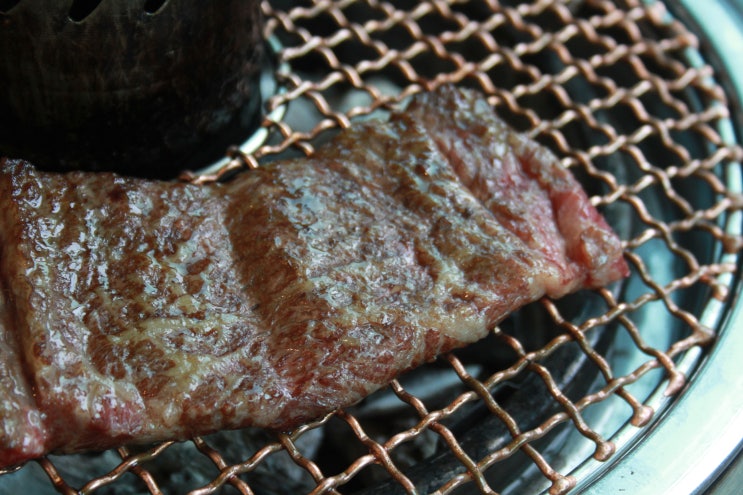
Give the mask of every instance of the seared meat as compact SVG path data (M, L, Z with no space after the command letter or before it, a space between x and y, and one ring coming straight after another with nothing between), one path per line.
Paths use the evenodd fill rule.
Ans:
M1 278L0 281L0 417L2 421L0 428L0 466L8 466L22 460L42 455L46 452L46 439L48 435L28 382L25 377L17 340L13 332L14 324L5 302L7 291Z
M5 160L0 174L1 242L0 283L4 284L5 307L0 306L0 391L3 395L0 461L5 466L51 451L70 452L203 434L221 429L257 426L286 430L361 399L404 371L481 338L510 312L545 295L556 297L581 288L602 286L627 275L619 240L596 211L575 179L546 151L505 127L477 93L448 88L415 99L408 113L394 114L388 122L356 124L310 158L278 162L241 175L226 185L199 186L125 178L109 174L72 173L64 175L39 172L21 161Z

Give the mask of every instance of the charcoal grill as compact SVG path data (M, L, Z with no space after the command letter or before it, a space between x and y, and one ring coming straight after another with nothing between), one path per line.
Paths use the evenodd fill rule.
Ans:
M273 75L280 90L267 97L259 137L231 149L219 164L182 176L194 182L219 181L282 156L309 154L339 129L403 106L408 96L449 82L484 90L499 115L550 148L576 174L623 239L632 274L626 283L556 301L543 300L511 316L483 342L405 375L360 404L283 435L250 429L177 442L84 455L51 456L0 474L0 493L188 493L312 493L369 494L380 493L700 493L736 485L735 471L717 481L743 445L743 306L741 302L742 188L743 71L737 66L743 41L743 4L737 1L585 0L481 0L276 2L264 2L265 32L278 61ZM14 1L0 3L0 9L12 8Z

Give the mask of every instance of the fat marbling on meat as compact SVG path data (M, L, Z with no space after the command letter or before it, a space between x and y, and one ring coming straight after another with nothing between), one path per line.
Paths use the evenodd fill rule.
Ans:
M0 226L0 353L3 426L0 430L0 463L8 466L48 452L72 452L192 436L222 429L255 426L286 430L358 401L405 371L448 351L479 340L512 311L545 295L558 297L575 290L602 286L628 274L620 243L571 174L547 151L501 124L480 93L447 87L415 98L407 111L393 114L388 122L357 123L308 158L280 161L240 175L228 183L201 186L78 172L63 174L40 172L22 161L5 159L0 174L0 206L4 212Z

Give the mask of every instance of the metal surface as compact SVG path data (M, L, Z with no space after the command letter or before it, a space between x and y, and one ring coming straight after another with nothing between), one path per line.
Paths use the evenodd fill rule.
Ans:
M264 3L266 36L282 44L277 77L286 90L268 99L263 127L269 141L252 153L231 151L219 170L188 178L196 182L228 180L232 174L282 156L310 153L338 129L361 119L381 117L412 94L451 82L481 89L502 117L552 149L576 174L623 239L632 273L628 283L558 301L544 300L511 317L484 342L403 377L360 404L284 435L250 430L97 455L51 456L0 477L0 493L177 493L429 493L683 493L703 489L734 452L741 435L741 336L732 331L743 324L741 301L741 220L740 74L734 64L733 44L704 32L736 30L734 16L702 26L687 22L724 7L725 1L679 3L669 10L662 1L538 0L531 2L484 0L281 2ZM287 108L283 119L271 111Z
M740 292L730 302L732 309L726 317L715 344L698 369L694 371L688 388L664 415L658 425L635 441L623 456L587 476L577 492L608 493L620 490L639 495L662 493L703 493L735 458L743 446L743 339L743 303ZM681 4L690 20L694 21L710 45L706 48L718 56L724 72L719 76L726 79L728 93L739 102L743 100L743 73L736 62L743 52L743 17L738 5L717 0L703 3L685 0ZM743 484L743 476L739 467L723 485L713 489L711 493L737 493ZM727 171L729 183L740 193L742 180L737 162ZM730 218L727 227L729 232L740 235L742 220L739 212ZM725 140L732 142L737 138L731 122L722 122L721 133ZM714 303L709 305L708 311L725 311ZM743 115L737 113L738 125Z
M257 83L265 60L260 0L223 0L219 5L190 0L14 0L0 2L0 127L0 153L31 158L37 165L56 170L82 169L107 170L149 177L172 178L178 170L218 158L232 141L245 138L257 128L261 101Z

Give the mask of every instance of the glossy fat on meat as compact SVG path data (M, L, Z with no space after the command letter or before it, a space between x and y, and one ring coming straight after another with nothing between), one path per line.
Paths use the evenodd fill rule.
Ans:
M286 388L276 426L293 425L355 401L383 385L403 371L432 359L438 354L484 337L493 324L516 308L545 294L543 286L533 275L539 259L517 237L501 226L460 183L431 140L411 120L397 119L385 126L362 123L311 158L254 171L231 187L230 193L245 200L231 202L229 210L231 241L245 285L261 296L254 309L272 331L270 357ZM367 146L356 145L363 135Z
M447 351L481 339L510 312L538 298L610 282L627 275L620 244L575 181L549 154L531 143L504 158L503 145L522 138L499 126L508 136L472 131L481 111L492 115L475 93L446 89L413 101L410 113L395 114L388 122L355 124L310 158L278 162L241 175L228 184L200 186L133 179L107 174L45 174L22 162L5 159L0 177L0 206L5 212L0 241L6 305L0 308L0 357L10 371L0 375L3 411L17 419L0 429L0 459L5 466L51 451L72 452L204 434L221 429L255 426L286 430L362 399L400 374ZM475 107L454 118L467 146L455 148L445 129L425 123L425 108L471 104ZM499 186L520 163L519 187ZM519 210L514 203L539 200L536 212ZM535 234L529 223L547 224ZM21 437L36 439L24 448ZM508 220L522 212L529 217ZM498 172L504 162L510 172ZM493 197L504 197L502 207Z
M247 300L240 295L223 218L223 199L206 188L126 179L107 174L43 174L22 163L7 161L0 187L0 197L6 220L11 218L17 234L3 237L3 275L12 294L16 335L49 437L46 448L74 451L140 439L147 441L158 428L182 435L189 430L180 417L192 390L202 383L202 366L214 354L227 353L238 343L232 338L257 327Z
M37 406L23 371L18 344L15 333L11 330L14 326L6 301L8 292L5 288L2 280L0 280L0 357L2 361L0 365L0 434L0 466L12 465L22 459L37 457L46 453L47 433L42 420L42 415Z
M552 153L524 135L515 132L496 116L485 99L475 92L444 86L435 93L424 93L415 98L407 110L410 117L423 126L452 166L462 182L497 219L531 248L541 252L546 265L541 267L548 295L558 297L581 288L599 288L627 274L627 267L621 252L621 245L605 220L591 204L585 192L570 172L560 165Z

